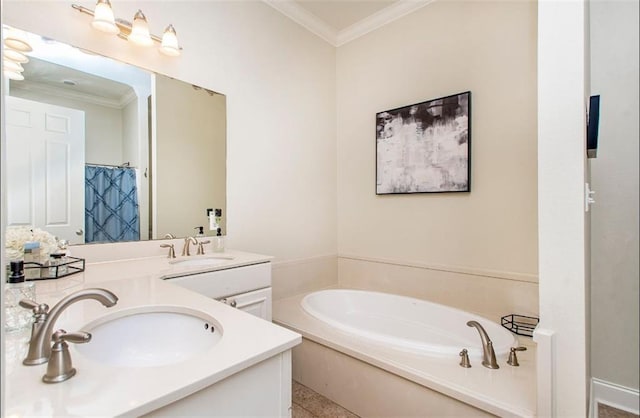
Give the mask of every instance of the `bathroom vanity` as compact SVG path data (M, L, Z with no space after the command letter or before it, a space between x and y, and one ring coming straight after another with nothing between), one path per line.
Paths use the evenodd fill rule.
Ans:
M120 298L115 306L107 308L92 300L84 300L71 305L59 317L55 328L73 332L82 330L94 333L93 341L82 345L69 344L69 349L77 374L69 380L55 384L46 384L41 381L47 364L27 367L22 364L30 332L7 335L6 347L7 385L5 413L10 416L167 416L205 415L210 416L290 416L291 398L291 348L300 343L300 335L266 321L271 317L271 266L269 257L246 253L228 252L225 259L193 256L176 263L164 256L142 257L133 259L92 262L90 256L84 273L53 281L38 282L37 301L53 305L65 295L87 288L105 288ZM176 337L177 351L187 348L185 358L155 360L142 357L130 364L112 355L111 350L87 350L91 344L106 344L107 348L124 345L140 333L127 325L123 318L133 322L152 313L186 317L200 324L203 333L219 332L219 340L196 350ZM161 353L174 334L168 324L158 323L151 334L159 341L144 348L152 354ZM116 334L123 341L101 340L101 327L114 324L124 329Z
M174 284L192 290L203 295L220 301L230 306L241 310L271 322L272 316L271 267L269 262L229 269L191 274L178 277L168 277L164 279Z

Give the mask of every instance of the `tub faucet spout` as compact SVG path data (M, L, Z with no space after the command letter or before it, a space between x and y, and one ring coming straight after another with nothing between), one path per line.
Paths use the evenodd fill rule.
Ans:
M478 331L480 335L482 341L483 351L483 357L482 366L492 369L497 369L500 367L497 363L495 353L492 342L486 331L481 324L476 321L468 321L467 326L471 327L475 327Z
M108 307L114 306L118 300L117 296L107 289L97 288L89 288L80 290L67 296L62 299L52 308L43 324L41 326L31 338L27 357L23 361L23 365L36 365L46 363L51 355L51 342L53 329L58 318L63 311L71 305L79 301L87 299L93 299Z

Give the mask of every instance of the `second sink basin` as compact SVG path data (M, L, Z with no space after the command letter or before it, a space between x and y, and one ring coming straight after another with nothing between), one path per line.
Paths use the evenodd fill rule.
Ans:
M204 319L195 315L178 312L159 312L143 312L117 318L82 330L92 333L92 339L89 343L76 346L77 351L86 357L102 364L119 367L154 367L180 363L211 348L221 340L223 330L215 321Z

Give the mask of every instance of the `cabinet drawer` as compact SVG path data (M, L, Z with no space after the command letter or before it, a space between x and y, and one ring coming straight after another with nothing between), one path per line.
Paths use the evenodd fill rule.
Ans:
M186 288L212 298L221 298L251 291L262 288L271 287L271 262L209 272L193 274L191 275L166 279L172 283Z

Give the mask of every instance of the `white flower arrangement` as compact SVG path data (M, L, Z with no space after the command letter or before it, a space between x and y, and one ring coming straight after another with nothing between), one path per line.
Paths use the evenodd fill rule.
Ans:
M53 235L46 231L29 226L9 226L5 232L5 254L8 262L10 260L22 259L24 256L24 246L26 242L36 241L40 243L40 254L42 260L46 260L50 254L56 251L58 247L57 239Z

